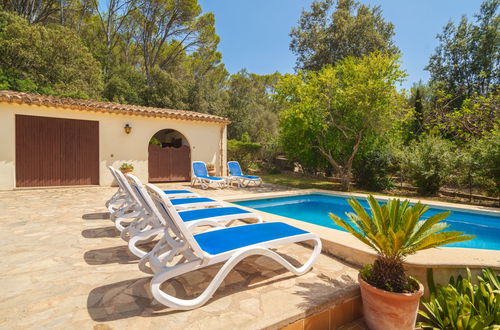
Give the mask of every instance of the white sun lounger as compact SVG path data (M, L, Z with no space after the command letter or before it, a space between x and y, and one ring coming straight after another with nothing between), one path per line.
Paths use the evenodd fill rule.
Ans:
M123 221L129 221L133 223L139 222L142 218L146 216L145 209L122 172L115 170L115 174L124 190L129 195L129 199L133 202L127 202L126 207L117 210L113 213L111 218L114 222L117 229L122 232L126 226ZM177 210L182 210L198 208L213 207L217 207L222 206L222 203L208 198L192 197L190 198L177 198L171 200Z
M135 202L132 196L128 192L126 188L123 183L124 177L122 172L113 168L112 166L108 166L108 168L112 174L116 181L118 185L118 189L112 197L105 203L106 207L112 216L116 211L121 209L123 214L125 210L125 212L129 212ZM184 198L196 198L201 196L196 193L186 190L164 190L165 194L171 199Z
M208 171L204 162L198 161L192 161L192 171L191 186L192 186L198 183L201 185L202 189L207 189L211 183L215 183L220 188L226 186L226 181L222 178L209 176Z
M244 175L242 172L240 165L237 161L230 161L226 164L228 164L228 169L230 176L229 178L230 182L235 181L238 183L238 187L246 187L251 184L255 185L256 186L261 186L263 182L261 178L257 176L248 175Z
M118 185L118 189L112 197L105 203L106 207L112 216L116 211L121 209L125 209L134 202L126 190L116 172L118 172L112 166L108 166L108 168L115 179Z
M252 224L213 230L193 235L184 222L177 216L175 211L162 191L153 185L146 185L160 215L168 225L163 230L163 236L151 251L141 259L139 266L141 270L154 274L151 283L151 290L155 299L166 306L176 309L193 309L203 305L209 300L229 272L242 260L250 256L262 255L271 258L296 275L301 275L309 270L321 251L321 242L318 236L287 224L278 222ZM168 294L161 290L161 285L168 280L189 272L218 263L224 263L222 267L214 277L206 289L197 297L193 299L181 299ZM309 259L300 267L295 267L272 249L283 245L312 240L315 247Z
M144 209L144 216L136 220L130 225L122 231L121 235L124 240L128 240L129 248L132 253L139 257L143 257L147 252L136 246L150 241L163 232L163 230L167 224L159 213L149 194L139 180L133 175L127 174L126 177ZM201 226L222 227L230 225L237 220L255 220L262 223L262 218L257 214L235 207L223 207L178 211L172 206L171 201L167 197L168 203L175 213L175 216L185 223L187 228L191 230ZM154 188L160 190L156 186L148 185Z

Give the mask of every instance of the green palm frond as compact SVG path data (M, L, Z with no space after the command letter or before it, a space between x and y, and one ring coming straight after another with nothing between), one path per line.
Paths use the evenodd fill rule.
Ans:
M357 199L351 198L348 202L355 213L347 213L348 220L344 220L330 212L330 216L334 222L373 249L380 255L389 258L402 258L417 251L447 244L469 240L475 237L456 231L443 231L449 226L443 221L451 212L444 212L430 216L427 220L421 220L423 216L430 208L420 203L411 206L408 200L402 201L398 199L389 199L386 204L380 205L374 197L370 195L367 199L371 212L366 211Z

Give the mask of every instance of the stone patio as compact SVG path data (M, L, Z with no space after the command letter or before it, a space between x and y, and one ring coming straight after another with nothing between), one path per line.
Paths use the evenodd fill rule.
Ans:
M359 315L359 305L351 302L359 296L355 269L327 255L320 255L312 271L298 278L268 259L261 257L249 258L238 265L229 275L211 300L204 306L192 311L174 311L154 301L149 290L150 276L141 272L137 266L138 259L131 254L115 229L103 204L115 192L116 188L96 187L6 191L0 192L0 233L2 269L0 276L0 328L93 328L97 329L154 328L200 329L241 328L249 329L280 328L312 315L323 315L328 311L328 326L333 329L347 316ZM220 266L216 266L187 274L167 284L165 291L184 297L191 297L202 291ZM267 185L261 188L206 190L193 189L206 196L217 198L260 192L284 191L283 187ZM294 262L303 262L312 251L308 248L298 244L277 250ZM324 328L325 316L300 321L304 328ZM189 184L159 185L171 189L190 189Z

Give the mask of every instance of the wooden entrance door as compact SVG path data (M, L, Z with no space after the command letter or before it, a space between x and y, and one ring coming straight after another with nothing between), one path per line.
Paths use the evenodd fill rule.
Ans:
M161 182L184 181L190 181L190 168L191 164L190 155L190 150L189 146L182 146L178 148L170 147L162 148L154 144L149 144L149 156L148 160L149 182Z
M50 186L83 185L99 185L99 123L95 121L78 120L32 116L15 115L16 141L16 186L21 187Z

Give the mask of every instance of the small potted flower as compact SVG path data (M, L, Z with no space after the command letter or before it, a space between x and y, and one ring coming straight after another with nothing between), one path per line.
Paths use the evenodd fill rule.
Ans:
M209 176L215 176L216 171L215 170L215 165L210 163L207 163L206 165Z
M133 165L128 163L124 163L120 166L119 170L124 174L132 172L134 169Z
M421 220L428 207L420 203L411 206L408 201L401 202L397 199L389 199L386 204L380 205L371 194L367 199L371 212L367 212L355 197L348 201L355 213L347 213L348 221L330 213L330 217L341 227L349 232L362 242L377 252L377 258L373 264L367 265L361 270L358 277L363 303L363 316L368 327L373 330L385 330L390 329L407 330L414 329L420 298L423 294L425 288L416 279L406 274L403 264L405 257L418 251L456 242L469 240L475 237L455 231L442 231L449 226L442 222L451 212L445 212L433 215L427 219Z

